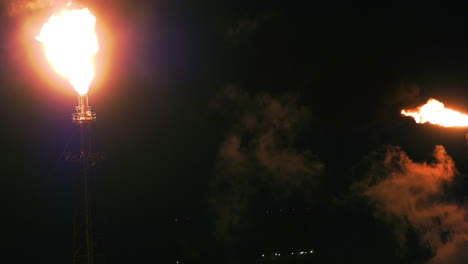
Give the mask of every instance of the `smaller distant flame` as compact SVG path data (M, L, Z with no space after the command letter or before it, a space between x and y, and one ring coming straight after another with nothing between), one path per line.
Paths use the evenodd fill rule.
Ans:
M461 113L451 109L445 108L443 103L435 99L431 98L427 102L426 104L420 106L413 109L406 110L402 110L401 113L402 115L409 116L413 117L416 122L422 124L427 122L436 125L447 127L468 127L468 115Z

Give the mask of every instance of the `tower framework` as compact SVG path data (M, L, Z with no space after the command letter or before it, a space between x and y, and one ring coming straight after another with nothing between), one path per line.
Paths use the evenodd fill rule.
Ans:
M76 108L76 113L72 113L72 119L74 123L78 125L80 133L80 151L77 155L69 153L65 158L69 161L73 161L81 163L81 171L82 177L79 182L78 188L79 192L76 198L77 202L77 209L75 215L74 223L73 264L94 264L95 260L94 247L94 239L92 215L92 203L90 179L92 168L98 160L103 159L104 155L92 152L91 131L91 126L97 115L92 112L88 102L88 95L79 95L78 100L78 105Z

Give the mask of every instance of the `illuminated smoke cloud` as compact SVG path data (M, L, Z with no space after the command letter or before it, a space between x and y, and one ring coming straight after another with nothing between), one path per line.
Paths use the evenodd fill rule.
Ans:
M447 194L446 190L457 173L454 162L442 146L436 146L433 155L435 161L421 163L413 162L399 147L389 146L384 159L373 164L368 178L358 184L362 189L365 196L375 202L380 211L390 218L398 218L403 225L411 225L420 235L420 240L423 245L432 248L434 255L430 263L468 263L468 225L466 209L454 203L444 201Z
M226 29L225 36L227 40L234 44L239 44L243 39L248 38L253 35L264 27L266 23L274 17L274 13L268 13L260 16L252 17L247 17L239 19L231 25Z
M66 0L10 0L0 0L0 4L3 8L7 10L8 15L13 16L22 15L29 12L32 12L50 7L55 5L60 2L64 2Z
M277 197L281 198L286 197L292 193L304 195L305 200L311 196L316 185L317 177L323 170L324 166L315 156L306 151L298 151L293 145L297 135L310 118L310 113L305 107L298 105L293 97L285 97L276 99L266 94L252 96L234 87L228 87L224 92L217 96L213 103L214 108L230 115L227 119L232 121L231 129L220 147L211 185L211 199L217 219L216 226L216 234L219 239L230 241L233 237L237 229L243 227L247 220L246 210L259 185L268 186Z

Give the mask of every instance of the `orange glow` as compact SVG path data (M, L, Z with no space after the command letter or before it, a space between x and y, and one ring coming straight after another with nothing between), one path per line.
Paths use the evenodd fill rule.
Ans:
M98 50L98 41L95 28L96 20L95 16L86 8L76 9L70 9L71 5L70 2L65 9L58 13L51 16L48 21L43 26L39 35L35 38L42 43L48 60L56 71L67 79L76 91L81 95L87 94L91 83L95 75L95 56Z
M435 99L430 98L426 104L420 106L413 109L406 110L402 110L401 114L406 116L410 116L414 118L416 122L422 124L428 122L432 124L447 127L464 127L468 126L468 115L461 113L451 109L445 108L443 103Z

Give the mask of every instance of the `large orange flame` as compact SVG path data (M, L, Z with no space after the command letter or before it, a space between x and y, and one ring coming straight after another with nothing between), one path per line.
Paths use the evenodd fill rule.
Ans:
M468 115L461 113L451 109L445 108L443 103L435 99L431 98L427 102L426 104L420 106L413 109L406 110L402 110L401 113L402 115L409 116L413 117L417 123L424 123L429 122L429 123L446 127L464 127L468 126Z
M58 13L51 16L48 21L44 24L40 33L35 39L43 43L44 49L48 60L57 72L67 78L75 90L81 95L87 94L90 85L95 75L95 67L94 58L98 50L98 41L95 29L96 18L87 8L75 9L71 9L71 3L69 3L67 8Z

